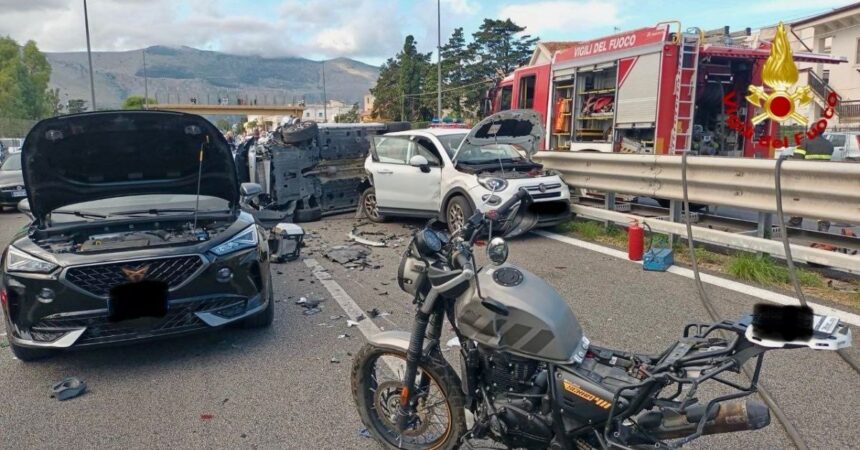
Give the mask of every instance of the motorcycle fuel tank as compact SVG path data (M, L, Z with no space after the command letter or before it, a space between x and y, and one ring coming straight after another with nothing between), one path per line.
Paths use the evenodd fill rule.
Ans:
M565 300L548 284L536 275L512 265L506 264L481 271L478 275L479 290L467 294L456 304L456 319L459 330L466 337L488 347L524 357L560 364L580 363L588 346L588 339L584 337L579 323Z

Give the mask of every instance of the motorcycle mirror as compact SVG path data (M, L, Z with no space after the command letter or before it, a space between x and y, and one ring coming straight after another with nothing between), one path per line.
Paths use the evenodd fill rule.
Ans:
M497 266L503 264L507 259L509 252L508 244L502 237L496 237L491 240L487 246L487 255L491 262Z

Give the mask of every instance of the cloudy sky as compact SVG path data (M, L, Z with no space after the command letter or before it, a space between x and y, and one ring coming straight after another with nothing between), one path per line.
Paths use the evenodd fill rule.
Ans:
M88 0L91 35L94 50L128 50L154 45L186 46L234 53L267 56L302 56L315 59L346 56L377 65L396 52L407 34L414 35L423 51L433 50L436 39L436 0ZM851 0L573 0L442 0L443 42L455 27L463 27L468 34L475 31L483 18L510 18L545 40L581 40L648 25L664 20L680 19L684 25L709 29L728 25L734 28L766 26L781 20L788 21L848 4ZM8 35L20 41L34 39L44 51L72 51L85 49L82 0L0 0L0 35Z

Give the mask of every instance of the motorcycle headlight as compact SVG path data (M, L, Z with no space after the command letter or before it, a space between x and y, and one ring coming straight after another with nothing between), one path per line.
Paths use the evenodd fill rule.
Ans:
M507 181L501 178L491 177L486 178L479 178L478 181L482 186L489 190L493 192L498 192L502 191L507 188L508 184Z
M7 254L5 270L9 272L49 273L59 266L55 264L38 258L19 250L14 247L10 247Z
M258 235L255 224L237 233L234 237L223 243L211 249L212 252L219 256L225 255L240 250L255 247L258 243Z

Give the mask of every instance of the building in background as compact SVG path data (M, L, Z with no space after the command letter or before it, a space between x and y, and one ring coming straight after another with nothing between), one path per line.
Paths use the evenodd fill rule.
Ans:
M323 104L309 104L305 105L302 120L305 121L313 121L321 123L325 122L334 123L335 116L349 112L352 108L354 104L349 104L336 100L329 100L324 109Z
M798 111L812 121L822 117L828 91L834 91L842 98L832 122L835 127L860 127L860 3L853 4L789 23L789 39L793 52L809 52L847 58L847 62L836 64L819 64L798 62L797 66L800 72L797 86L809 85L813 93L814 102L804 109ZM749 37L755 45L770 41L775 33L776 25L758 30Z
M372 114L375 100L375 96L369 93L363 96L363 102L361 110L360 117L361 122L373 122Z
M539 41L537 44L528 65L531 66L549 63L552 59L554 53L574 46L578 44L578 41Z
M841 97L841 103L837 110L838 125L860 127L860 2L794 22L790 25L797 39L795 51L809 51L847 57L847 63L835 65L809 65L798 67L809 71L807 82L814 91L821 88L819 84L827 85ZM821 104L815 110L817 117L821 116Z

